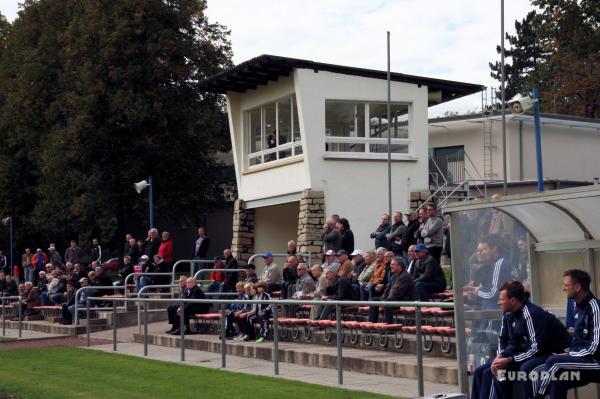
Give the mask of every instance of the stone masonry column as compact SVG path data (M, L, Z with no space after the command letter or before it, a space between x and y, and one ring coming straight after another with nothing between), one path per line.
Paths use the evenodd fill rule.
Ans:
M231 250L232 250L232 254L237 260L239 265L246 265L247 262L254 253L255 221L255 209L246 209L244 201L240 199L237 199L234 204L233 221L233 230Z
M321 259L317 256L322 253L322 231L325 220L325 196L323 191L316 191L309 189L305 189L301 195L298 219L298 229L297 248L300 253L312 253L313 264L315 259Z

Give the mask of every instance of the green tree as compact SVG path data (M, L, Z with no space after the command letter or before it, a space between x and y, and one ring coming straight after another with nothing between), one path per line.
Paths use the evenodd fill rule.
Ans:
M222 25L209 23L205 14L206 2L199 0L26 0L18 17L13 24L0 60L0 142L5 143L0 150L0 211L15 214L21 238L30 238L37 233L49 239L78 235L83 241L97 234L106 242L122 232L129 219L145 220L147 212L146 196L137 196L131 183L153 175L157 226L172 222L193 222L207 210L224 204L224 192L234 184L223 174L224 166L207 155L213 149L228 150L229 143L223 97L199 92L198 80L231 66L231 50L227 30Z

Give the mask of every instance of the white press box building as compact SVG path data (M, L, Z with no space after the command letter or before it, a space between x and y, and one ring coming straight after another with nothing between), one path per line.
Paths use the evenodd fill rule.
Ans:
M375 245L368 235L377 227L381 214L387 211L387 136L391 133L393 210L406 211L410 206L410 192L428 190L428 107L480 91L482 87L478 85L395 73L391 73L391 124L387 120L387 72L371 70L268 55L262 55L202 81L201 86L206 91L226 94L230 130L238 191L234 212L232 249L239 259L247 260L249 254L266 252L285 253L287 240L297 240L299 252L320 253L322 225L326 216L336 213L349 220L355 237L355 246L364 250Z

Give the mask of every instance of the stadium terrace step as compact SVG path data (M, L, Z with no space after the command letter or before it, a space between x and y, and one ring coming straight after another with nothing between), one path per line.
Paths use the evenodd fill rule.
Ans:
M412 354L407 354L350 348L344 348L343 352L344 364L344 370L363 373L416 379L417 375L416 357ZM279 352L281 362L293 363L313 367L331 368L335 369L337 360L336 348L332 346L316 345L308 343L288 342L279 342ZM424 356L424 380L433 382L448 384L458 384L458 374L456 360L451 358ZM231 355L273 361L273 345L271 341L263 344L257 344L253 342L240 342L227 340L227 353ZM199 334L186 336L185 345L187 349L219 353L221 349L220 340L217 335ZM179 337L165 334L148 334L148 344L170 347L179 347ZM134 342L143 343L143 335L135 333Z
M22 330L35 331L49 334L62 335L78 335L86 333L86 325L81 325L77 326L71 325L63 325L54 323L47 321L22 321ZM6 328L13 329L18 329L18 321L13 320L11 321L6 321ZM91 332L101 331L106 329L106 324L102 325L90 325Z

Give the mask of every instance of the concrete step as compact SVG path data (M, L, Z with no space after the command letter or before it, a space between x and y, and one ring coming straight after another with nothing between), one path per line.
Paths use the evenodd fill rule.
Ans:
M416 355L359 349L343 348L343 355L344 370L363 373L417 379ZM330 368L337 369L337 353L335 347L302 343L280 342L279 347L280 361L313 367ZM424 380L433 382L458 385L457 360L437 357L424 357ZM263 344L257 344L253 342L240 342L228 340L226 346L227 353L231 355L273 361L273 344L269 341ZM217 335L200 334L186 336L185 348L216 353L221 353L221 344ZM153 333L148 335L148 344L169 347L179 347L179 336ZM134 342L143 343L143 335L134 333Z
M118 328L125 327L133 326L137 325L138 317L137 310L132 310L125 312L117 312L117 320L116 320ZM154 311L147 313L148 322L162 321L167 320L168 316L166 310L158 312ZM98 313L98 317L102 319L106 320L106 325L108 328L112 328L112 311L105 312L100 310ZM143 322L143 310L140 314L140 322Z
M49 334L62 335L78 335L86 333L86 325L81 325L77 326L71 325L63 325L46 321L22 321L22 330L35 331ZM101 331L106 329L106 324L102 324L100 325L90 325L90 331L92 332ZM13 329L18 329L18 321L6 321L6 328Z

